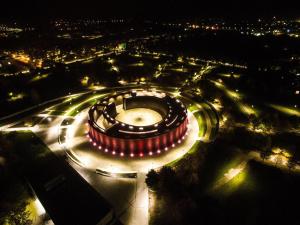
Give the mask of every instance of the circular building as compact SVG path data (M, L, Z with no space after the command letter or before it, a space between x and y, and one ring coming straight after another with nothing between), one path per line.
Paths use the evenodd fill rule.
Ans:
M93 106L89 111L89 135L90 141L101 150L105 152L109 152L114 155L135 157L134 156L142 157L148 155L152 155L161 153L181 142L187 130L188 118L186 109L182 102L164 93L151 91L139 90L135 90L116 94L105 98Z

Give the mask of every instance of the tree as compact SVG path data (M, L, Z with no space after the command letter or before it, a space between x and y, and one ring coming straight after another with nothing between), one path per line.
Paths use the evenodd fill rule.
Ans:
M159 175L160 179L159 186L159 190L164 193L174 195L172 196L177 195L177 198L179 195L179 191L181 187L181 185L177 176L175 172L171 167L165 166L160 170Z
M253 130L258 129L258 128L261 123L260 119L253 114L250 114L248 118L251 126L253 129Z
M260 157L264 160L269 158L272 153L271 148L266 148L261 151L260 152Z
M293 156L291 157L290 157L288 161L287 166L289 169L290 170L294 169L296 167L297 163L297 161L295 157Z
M145 181L148 187L149 188L153 190L157 190L159 181L159 175L155 170L151 169L148 173Z
M269 136L268 135L265 139L265 143L264 143L262 147L261 145L262 150L260 152L260 157L264 160L269 158L272 153L272 138Z
M261 151L260 154L261 159L264 161L266 159L267 159L268 156L266 151Z
M0 223L14 225L30 225L32 224L32 220L30 218L30 211L29 213L26 209L27 202L23 202L19 204L13 209L5 216L1 218L0 219Z

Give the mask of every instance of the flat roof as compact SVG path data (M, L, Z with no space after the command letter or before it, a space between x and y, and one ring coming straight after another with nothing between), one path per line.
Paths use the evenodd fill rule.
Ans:
M59 158L32 133L21 133L29 137L25 139L22 137L24 149L18 151L26 164L25 175L48 214L56 225L64 225L68 224L81 225L94 225L100 222L107 214L111 212L112 208L106 200L94 189L66 162ZM35 143L35 147L33 148L31 143Z
M89 124L94 128L100 132L113 137L127 139L139 139L158 136L164 133L167 133L179 126L184 120L187 117L186 108L180 100L173 98L168 95L157 92L156 93L138 90L128 91L110 96L107 97L89 109ZM122 97L122 105L126 104L125 109L144 108L148 108L156 111L162 115L162 120L154 124L143 126L137 126L119 121L110 113L111 108L106 107L110 102L114 102L119 96ZM101 128L97 123L100 116L103 116L105 120L109 122L110 126L106 129ZM99 111L98 105L104 108Z

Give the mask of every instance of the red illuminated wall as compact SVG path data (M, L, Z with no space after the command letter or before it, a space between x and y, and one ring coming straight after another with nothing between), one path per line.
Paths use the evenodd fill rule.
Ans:
M187 116L181 125L175 128L169 132L153 137L146 138L142 139L126 139L111 137L101 132L89 124L89 135L93 142L103 150L107 149L111 153L120 155L141 156L155 154L158 150L162 151L170 147L178 142L185 134L187 130L188 119Z

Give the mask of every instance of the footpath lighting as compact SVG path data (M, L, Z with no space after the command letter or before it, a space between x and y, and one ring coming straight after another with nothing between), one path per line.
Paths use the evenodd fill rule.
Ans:
M229 180L233 179L233 178L239 174L242 170L242 168L231 168L228 172L223 175Z

